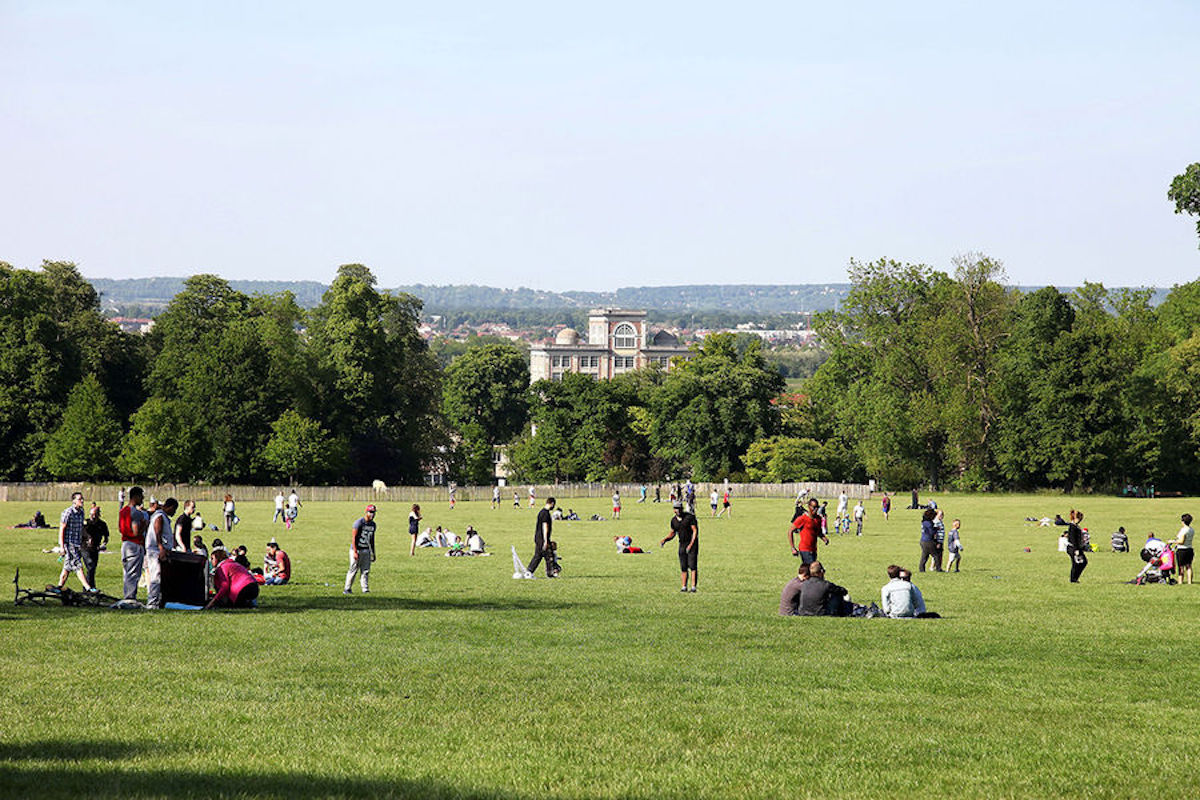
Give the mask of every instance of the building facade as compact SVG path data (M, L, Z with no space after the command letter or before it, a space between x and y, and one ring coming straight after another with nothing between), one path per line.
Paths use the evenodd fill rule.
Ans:
M567 327L557 334L554 344L532 347L530 355L530 382L541 380L561 380L564 374L574 371L598 379L607 379L654 363L669 371L673 357L689 358L690 350L668 331L651 332L646 324L646 311L606 308L589 311L587 340L583 341L575 330Z

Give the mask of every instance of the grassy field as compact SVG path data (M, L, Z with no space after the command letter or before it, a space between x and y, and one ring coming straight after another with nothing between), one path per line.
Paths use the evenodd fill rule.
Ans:
M242 524L224 541L247 544L255 562L273 533L292 556L296 579L291 586L264 588L259 611L204 613L0 607L0 797L515 797L1107 797L1200 796L1194 733L1200 717L1189 681L1197 674L1200 586L1129 586L1141 563L1136 554L1095 553L1080 585L1067 584L1068 560L1056 547L1058 529L1029 527L1022 520L1081 507L1098 542L1123 523L1138 546L1148 530L1174 534L1181 511L1200 512L1197 501L1033 496L938 496L949 517L963 519L964 562L961 574L919 574L916 581L942 620L908 621L777 617L779 591L798 566L786 548L787 503L735 499L733 519L701 519L700 592L680 595L674 543L658 550L670 514L666 506L627 504L624 520L556 524L565 572L560 580L514 581L509 546L529 557L535 513L474 503L425 508L426 523L479 527L494 557L453 559L429 549L409 558L404 504L383 503L371 595L342 596L350 524L363 510L354 504L308 504L292 533L272 524L269 505L240 504ZM877 601L887 564L917 566L918 512L897 510L886 523L872 500L864 537L836 537L821 553L830 575L860 602ZM54 533L4 530L0 532L0 575L19 567L26 587L55 581ZM0 526L23 522L39 506L53 522L68 499L56 503L0 505ZM119 555L104 555L100 588L119 594ZM611 541L626 533L651 554L617 555ZM606 501L571 501L581 515L608 514Z

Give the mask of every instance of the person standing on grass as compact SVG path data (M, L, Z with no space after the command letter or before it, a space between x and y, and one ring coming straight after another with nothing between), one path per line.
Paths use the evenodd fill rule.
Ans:
M1193 548L1194 530L1192 526L1193 516L1186 513L1181 516L1182 526L1176 538L1172 541L1175 551L1175 564L1177 568L1180 583L1193 584L1193 560L1194 552Z
M710 516L714 519L717 515L719 500L719 495L718 490L714 487L710 493L710 508L711 512Z
M531 485L528 488L528 498L529 508L533 509L535 505L536 493L535 486Z
M839 494L836 512L836 530L839 534L843 533L843 520L846 520L846 527L845 529L848 533L848 497L844 490Z
M498 484L492 488L492 494L491 509L496 510L500 504L500 488Z
M145 569L147 577L147 596L146 607L151 608L163 608L161 584L161 568L167 552L171 549L170 542L173 530L170 517L178 510L178 501L174 498L168 498L159 506L154 508L146 530L145 543Z
M416 547L419 530L419 522L423 519L419 504L413 504L408 519L408 530L411 538L410 551L410 556L414 556Z
M945 569L949 572L952 566L954 572L959 572L961 564L961 554L963 547L960 537L960 531L961 523L959 519L954 519L947 539L947 548L950 555L950 560Z
M274 514L272 522L274 525L284 513L284 503L285 499L282 490L280 489L274 499Z
M674 506L674 514L670 522L670 533L660 541L660 548L673 538L678 538L678 552L681 574L681 592L696 592L698 580L698 524L694 514L685 510L682 504L678 502ZM688 586L689 572L691 576L691 587Z
M457 487L455 483L450 483L448 487L449 510L454 511L456 504L456 495Z
M1085 553L1083 534L1080 524L1084 516L1083 512L1072 509L1069 513L1066 536L1067 540L1067 553L1071 560L1070 583L1078 583L1081 575L1086 568L1088 563Z
M375 559L376 507L373 503L365 507L364 515L352 525L352 536L350 550L350 567L346 577L343 594L350 595L355 573L359 573L362 594L369 593L369 574L372 564Z
M886 493L884 493L881 503L881 512L886 522L889 518L891 503L891 497Z
M74 492L71 497L71 504L61 513L59 530L58 543L62 555L63 565L57 584L59 588L63 588L71 572L77 575L85 591L93 591L94 587L88 580L84 567L82 551L85 522L85 514L83 508L84 499L82 493Z
M614 520L620 519L621 509L621 499L619 490L615 489L612 496L612 515Z
M551 545L551 536L553 517L552 513L557 502L554 497L548 497L545 502L544 507L539 511L536 523L534 540L535 552L526 570L527 575L533 575L539 564L545 561L546 578L554 578L551 562L547 555Z
M865 515L865 509L861 499L856 502L852 512L854 520L856 524L856 535L862 537L863 526Z
M234 521L236 516L236 509L234 500L232 495L228 493L224 495L224 503L223 508L225 528L225 532L231 532L234 525Z
M134 486L129 489L129 503L121 509L118 519L118 526L122 539L123 599L136 601L139 582L144 568L145 553L144 536L149 517L142 508L144 493L142 487Z
M789 531L789 545L793 555L801 558L803 564L811 564L817 560L817 538L823 540L825 544L829 545L829 539L822 529L822 522L818 508L819 504L817 498L809 498L807 512L797 516L793 522ZM796 536L796 531L800 532L799 542L797 545Z
M920 544L921 548L921 555L918 570L925 573L928 560L932 558L935 572L942 572L941 553L937 546L936 533L934 522L937 512L933 509L926 509L922 515Z
M513 497L513 509L520 509L520 504L518 492L515 488L512 493Z
M194 525L194 517L195 505L194 501L189 499L184 502L183 511L175 520L172 543L170 549L183 552L190 552L190 544L192 540L192 532Z
M107 547L109 536L109 530L107 524L101 517L101 510L99 505L93 503L83 529L81 555L88 585L96 587L95 574L100 550Z

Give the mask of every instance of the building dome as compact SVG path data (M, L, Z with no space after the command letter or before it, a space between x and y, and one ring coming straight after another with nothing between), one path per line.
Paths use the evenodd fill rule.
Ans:
M573 329L568 327L561 330L557 333L555 340L555 345L569 345L571 346L579 344L579 334Z

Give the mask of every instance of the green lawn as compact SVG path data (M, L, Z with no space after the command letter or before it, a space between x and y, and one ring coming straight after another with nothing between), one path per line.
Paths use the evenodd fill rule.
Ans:
M273 533L291 555L297 579L290 587L264 588L261 610L249 612L130 612L0 606L0 796L5 797L778 797L1200 797L1194 738L1199 716L1189 681L1197 673L1200 587L1126 586L1142 564L1136 554L1095 553L1080 585L1067 584L1068 558L1056 550L1057 529L1028 527L1021 520L1082 507L1098 542L1123 523L1139 546L1148 529L1174 534L1181 511L1198 512L1196 501L1034 496L938 496L949 517L963 518L964 572L916 576L937 621L778 618L778 592L798 566L785 546L789 503L735 499L733 519L701 519L700 593L680 595L673 543L659 551L670 509L630 502L621 521L557 523L565 574L558 580L513 581L510 544L529 557L535 513L476 502L425 508L427 523L479 527L494 557L453 559L427 549L409 558L404 503L383 503L371 595L341 596L350 525L363 509L357 504L309 504L293 532L271 525L269 504L241 504L242 525L225 542L247 544L256 562ZM830 575L861 602L877 601L889 562L916 568L918 513L897 509L885 523L871 501L865 537L838 537L821 553ZM19 567L25 587L55 580L54 532L0 531L0 575ZM38 506L55 522L67 498L53 503L0 505L0 526L28 519ZM119 594L119 555L102 556L100 588ZM611 541L616 534L631 534L649 555L616 555ZM582 515L609 512L603 500L570 501Z

